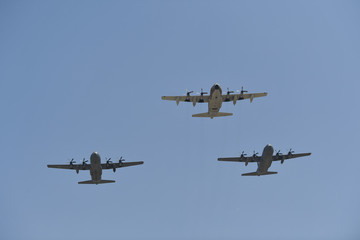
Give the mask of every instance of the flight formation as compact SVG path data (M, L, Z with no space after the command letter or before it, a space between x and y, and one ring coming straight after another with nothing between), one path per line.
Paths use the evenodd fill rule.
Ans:
M240 100L249 99L251 103L254 98L264 97L267 96L267 92L257 93L249 93L242 88L238 93L228 90L224 95L219 84L216 83L211 87L209 95L201 89L200 95L191 95L194 91L188 91L184 96L162 96L162 100L176 101L177 106L181 102L191 102L195 108L197 103L208 103L208 112L195 114L191 117L204 117L213 119L215 117L233 116L233 113L219 112L223 102L231 102L235 105ZM140 165L144 163L143 161L129 162L125 162L122 157L116 162L112 162L110 157L105 163L101 163L101 157L97 152L93 152L90 157L90 163L84 158L81 164L74 164L76 163L73 158L68 164L52 165L46 165L50 168L54 168L75 170L77 174L81 170L90 170L91 180L77 182L80 184L97 184L111 183L116 182L113 180L104 180L101 178L103 169L112 169L114 173L117 168L127 167L131 166ZM258 156L258 153L254 152L250 157L243 153L237 157L218 158L218 161L244 162L246 167L249 162L256 162L258 167L256 171L242 174L242 176L257 176L277 174L277 172L272 171L268 171L273 161L280 161L282 165L285 160L295 158L307 156L311 155L311 153L300 153L296 154L290 149L287 154L283 154L278 151L274 154L274 148L268 143L264 148L261 156Z

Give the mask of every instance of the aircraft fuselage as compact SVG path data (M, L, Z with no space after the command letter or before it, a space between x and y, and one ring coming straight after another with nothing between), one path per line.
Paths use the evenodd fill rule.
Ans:
M208 111L210 113L208 114L220 112L219 111L222 105L223 100L222 99L222 90L219 84L214 84L211 89L210 91L210 95L208 105Z
M258 162L258 168L256 172L260 174L262 173L266 173L270 167L272 163L272 158L274 151L273 146L269 144L264 147L262 155L261 160L262 161Z
M90 174L93 181L98 182L101 180L102 172L101 162L101 158L99 154L97 152L93 152L90 157L90 162L91 166L90 170Z

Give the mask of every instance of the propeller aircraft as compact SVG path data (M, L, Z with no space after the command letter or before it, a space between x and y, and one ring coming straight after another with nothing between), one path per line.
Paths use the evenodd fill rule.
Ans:
M143 161L133 162L124 162L125 159L121 157L118 161L118 163L113 163L110 158L106 159L106 163L101 163L101 157L97 152L93 152L90 157L90 164L87 164L88 160L83 159L82 164L73 164L76 163L73 158L68 164L64 165L47 165L48 168L53 168L66 169L75 170L77 174L81 170L90 170L91 180L79 182L77 183L82 184L98 184L111 183L116 182L113 180L102 180L101 177L103 169L113 169L114 173L118 167L119 168L131 166L140 165L144 163Z
M274 172L268 171L273 161L281 161L281 164L283 164L284 160L301 157L308 156L312 154L310 153L302 153L296 154L290 149L288 153L284 155L279 151L274 155L273 156L274 150L272 146L273 145L267 144L269 145L266 145L263 151L262 156L258 156L257 153L254 152L252 156L248 157L244 153L243 151L240 156L241 157L219 158L218 157L218 161L242 162L244 162L246 167L247 166L249 162L256 162L258 166L257 171L248 173L242 174L242 176L259 176L264 175L277 174L277 172Z
M192 102L195 108L196 103L208 103L208 112L204 113L196 114L192 115L192 117L209 117L212 119L215 117L230 116L234 115L231 113L219 112L223 102L228 102L232 101L234 106L238 100L250 99L250 103L255 98L267 96L267 92L261 93L247 93L248 91L242 89L239 93L233 95L234 91L229 90L223 95L220 85L215 83L210 90L210 95L204 95L208 92L203 92L203 89L201 89L200 95L194 96L190 96L194 91L187 91L185 96L162 96L162 100L169 100L176 101L177 105L181 102Z

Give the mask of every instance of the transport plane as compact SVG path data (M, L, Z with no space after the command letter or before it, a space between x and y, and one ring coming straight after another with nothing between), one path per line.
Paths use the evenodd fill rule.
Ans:
M247 166L249 162L257 162L258 167L256 172L253 172L242 174L242 176L259 176L264 175L277 174L277 172L274 172L268 171L273 161L281 161L281 164L283 164L284 160L289 159L307 156L311 155L311 153L304 153L294 154L294 151L290 150L287 155L281 154L279 150L275 155L273 155L274 151L273 146L269 144L267 145L266 145L263 151L262 156L258 156L256 152L251 156L246 158L246 154L242 153L239 157L222 158L218 158L218 162L219 161L244 162L246 167Z
M259 93L246 93L249 92L242 89L238 94L232 94L235 92L228 90L224 95L220 86L220 85L216 83L211 87L209 95L201 89L200 95L194 96L189 95L194 91L189 91L183 96L162 96L162 100L169 100L176 101L177 105L181 102L192 102L195 108L196 103L208 103L208 112L204 113L196 114L192 115L192 117L209 117L212 119L215 117L230 116L234 115L231 113L219 112L223 102L231 102L235 105L238 100L250 99L250 103L255 98L267 96L267 92Z
M118 161L118 163L112 163L111 158L107 159L106 163L101 163L101 157L97 152L93 152L90 157L90 164L87 164L88 160L83 159L82 164L73 164L76 163L73 158L69 164L63 165L47 165L48 168L53 168L66 169L75 170L77 174L81 170L90 170L91 180L79 182L77 183L82 184L98 184L111 183L116 182L113 180L102 180L101 178L103 169L113 169L113 172L115 172L117 168L127 167L129 166L140 165L144 163L143 161L133 162L124 162L124 159L121 157Z

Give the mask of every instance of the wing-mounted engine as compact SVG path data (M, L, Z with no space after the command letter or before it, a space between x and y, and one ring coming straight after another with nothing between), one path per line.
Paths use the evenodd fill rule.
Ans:
M281 150L278 150L275 156L276 156L276 158L281 160L281 163L282 165L285 159L283 155L280 151Z
M74 163L76 163L76 161L74 161L74 158L72 158L69 163L70 167L70 169L74 169ZM78 175L79 172L79 168L76 168L76 172Z
M240 156L240 161L241 161L248 155L244 153L244 152L243 150ZM245 166L249 165L248 164L248 161L245 161Z
M73 157L69 162L70 168L71 169L75 168L74 167L74 163L76 163L76 160L75 162Z
M202 103L204 102L204 96L203 98L204 94L208 94L208 92L204 92L202 88L201 87L201 91L199 94L198 92L196 93L201 95L199 97L197 101L197 102Z
M238 100L243 100L244 99L243 94L249 91L245 90L243 90L243 86L241 89L241 91L236 90L238 91L236 92L240 92L240 96L239 96ZM236 102L234 98L234 106Z
M119 159L119 167L121 167L123 163L125 160L126 159L123 159L122 155ZM116 170L115 166L113 169L113 172L117 171Z
M106 159L106 168L110 168L114 165L113 164L110 157L109 160L107 157Z
M289 153L288 151L288 156L291 157L293 155L294 151L290 148ZM285 159L284 158L284 157L281 159L281 163L282 165Z
M252 154L253 159L255 159L259 156L257 155L258 153L258 152L253 151L253 156ZM257 161L257 164L259 168L260 162L261 161Z
M190 102L190 96L192 95L189 95L195 91L188 91L186 88L186 97L185 102Z
M227 89L227 93L225 97L224 102L228 102L232 99L230 99L230 94L233 93L234 93L234 91L230 91L228 87Z
M82 165L82 169L85 170L86 168L86 167L88 160L85 160L85 158L83 158Z
M188 91L186 88L186 99L183 101L187 102L191 102L191 98L189 97L191 97L190 93L191 94L195 91ZM193 101L192 101L193 103L194 108L196 104L196 99L197 98L193 97ZM179 104L179 100L177 98L177 104Z

